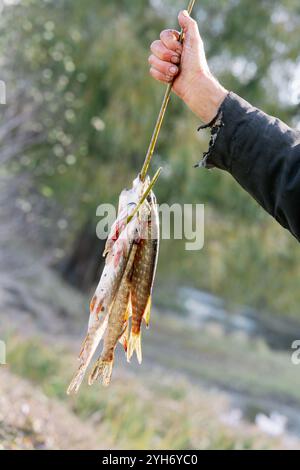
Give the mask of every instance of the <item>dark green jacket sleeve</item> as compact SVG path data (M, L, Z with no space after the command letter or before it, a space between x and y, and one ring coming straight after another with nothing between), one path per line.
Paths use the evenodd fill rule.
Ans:
M284 227L289 230L300 241L300 133L292 129L279 120L264 113L233 93L229 93L222 105L220 110L219 125L215 124L215 135L208 151L201 165L205 167L216 167L231 173L238 183L256 199L258 203Z

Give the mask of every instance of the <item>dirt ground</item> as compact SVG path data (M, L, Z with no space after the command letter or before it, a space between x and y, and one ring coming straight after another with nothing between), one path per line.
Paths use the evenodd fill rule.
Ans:
M92 450L104 448L102 439L97 431L90 423L86 423L79 419L65 406L53 399L50 399L28 382L11 374L5 367L1 367L0 380L0 449L5 450L19 449L30 450L37 449L62 450L83 449Z
M253 424L242 419L237 422L228 398L217 387L216 377L223 380L220 384L223 390L230 382L241 384L239 389L253 387L249 392L269 397L270 387L286 399L296 399L291 385L297 385L291 370L285 378L287 391L282 389L282 373L287 359L280 354L274 355L264 348L250 355L252 345L233 338L209 336L202 333L200 342L198 335L185 330L175 317L161 317L154 311L150 334L144 334L143 343L145 355L142 368L132 362L130 370L123 363L115 373L113 386L106 395L101 388L95 392L97 400L102 399L101 407L106 410L106 418L97 416L98 408L85 420L73 411L70 402L62 401L42 392L44 378L36 385L25 378L34 366L27 366L26 374L14 375L7 366L0 367L0 449L59 449L166 448L172 443L174 448L253 448L299 448L299 439L284 434L277 439L264 434ZM21 343L27 339L37 337L51 350L61 343L75 361L86 324L86 298L62 282L54 272L39 265L31 265L30 273L24 273L18 264L26 264L21 257L9 255L9 260L15 259L15 265L5 265L4 253L0 249L0 338L7 334L18 338ZM274 383L263 383L265 367L273 371ZM178 378L184 378L184 386L177 388ZM64 369L64 375L71 377L73 371ZM32 257L23 249L22 256ZM85 406L83 393L79 399ZM244 357L241 353L246 347L247 353ZM261 374L253 374L262 367ZM242 360L238 368L237 357ZM162 377L169 378L164 384ZM178 434L182 439L177 443ZM274 405L276 411L279 403Z

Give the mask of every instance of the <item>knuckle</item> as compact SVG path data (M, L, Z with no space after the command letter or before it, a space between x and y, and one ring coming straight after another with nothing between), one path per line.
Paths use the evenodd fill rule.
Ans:
M162 68L161 69L163 73L168 74L169 74L170 66L170 64L163 64Z
M169 62L171 58L171 51L164 51L162 55L162 60L167 61Z
M169 74L174 75L176 75L178 73L178 69L177 66L173 65L168 69Z
M165 64L159 64L158 66L157 64L157 69L160 73L165 74L168 69L163 65Z

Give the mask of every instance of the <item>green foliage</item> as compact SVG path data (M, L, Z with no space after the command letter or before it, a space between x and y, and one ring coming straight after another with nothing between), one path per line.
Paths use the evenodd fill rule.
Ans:
M162 88L149 77L147 59L149 45L163 27L175 25L178 8L186 7L181 0L158 2L141 1L75 0L24 0L15 6L5 8L0 21L0 49L3 53L6 73L10 75L10 89L19 90L22 105L32 107L32 116L24 126L43 136L39 144L27 149L10 166L11 172L30 174L34 181L22 197L54 200L73 224L67 242L72 239L88 219L94 218L97 205L102 202L115 202L121 189L128 184L142 165L163 92ZM176 241L163 244L161 267L161 279L165 270L169 276L171 263L178 282L189 280L198 286L228 297L237 302L248 302L257 307L266 307L289 314L298 312L294 284L298 282L300 273L296 245L287 234L280 235L280 248L276 243L279 233L272 222L230 177L217 171L210 172L192 169L207 144L207 136L196 137L197 120L174 96L163 128L151 171L161 164L167 169L156 188L159 202L205 203L207 211L206 245L201 254L187 253ZM296 118L299 111L290 91L293 67L299 56L299 2L295 0L264 0L213 1L203 0L197 5L195 12L206 46L211 67L224 84L255 104L289 122Z

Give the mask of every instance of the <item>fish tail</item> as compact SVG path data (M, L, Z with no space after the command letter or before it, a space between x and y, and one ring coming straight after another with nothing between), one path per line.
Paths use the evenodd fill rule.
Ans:
M87 335L84 340L81 346L81 347L78 357L79 361L80 360L82 356L83 355L87 345L88 341L88 335Z
M110 361L105 361L100 358L99 358L95 365L93 370L90 375L88 380L88 384L91 385L100 377L102 377L102 382L104 386L108 386L110 382L112 373L113 363L113 359Z
M80 364L76 372L73 377L71 382L68 388L66 393L69 395L77 393L80 386L84 378L85 373L88 366L88 362L87 360L83 360L83 356L85 356L87 351L87 350L91 349L89 347L90 342L89 339L89 335L87 335L82 344L78 359L80 360Z
M127 361L130 362L130 360L134 352L135 350L136 352L137 358L140 365L142 362L142 358L141 337L141 330L137 333L131 331L130 337L128 342L127 355Z
M143 319L145 322L147 328L149 327L151 311L151 309L152 301L151 294L148 299L146 307L143 315Z
M129 293L129 297L127 307L124 318L125 318L125 328L123 333L119 339L119 341L122 345L126 354L128 347L129 327L128 319L132 316L132 309L131 296Z
M81 364L78 369L73 378L67 390L67 395L76 394L83 380L86 370L87 366L86 368L85 364Z
M84 378L87 369L93 356L100 341L102 337L107 324L107 320L105 320L100 328L93 332L88 333L86 337L83 342L79 356L80 364L67 390L67 394L77 393L80 386Z

